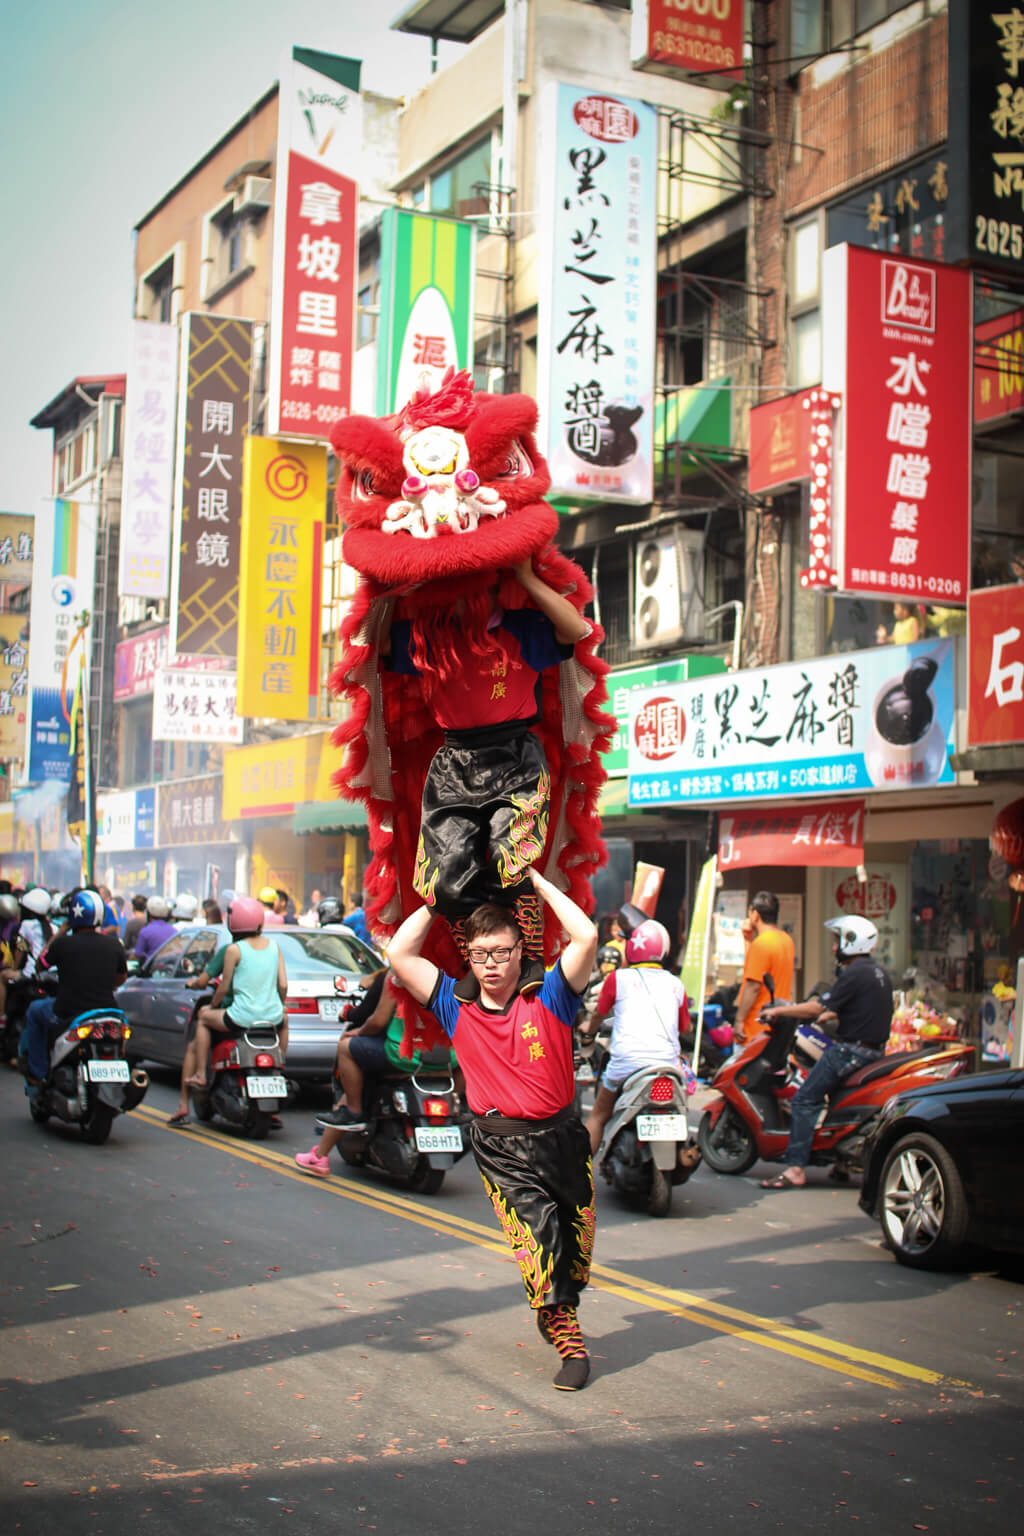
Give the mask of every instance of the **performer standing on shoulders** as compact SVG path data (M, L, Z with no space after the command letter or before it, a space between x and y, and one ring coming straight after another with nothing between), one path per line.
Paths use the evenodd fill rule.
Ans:
M435 915L431 907L420 907L403 922L389 944L388 959L399 981L434 1015L452 1041L466 1078L468 1104L474 1115L469 1134L476 1161L501 1226L517 1258L541 1336L557 1348L562 1362L553 1384L562 1391L584 1388L591 1368L577 1318L578 1299L589 1278L595 1223L594 1189L588 1136L574 1108L572 1027L597 949L597 930L582 910L531 866L527 878L568 935L569 942L535 996L522 996L520 975L523 935L510 909L488 903L473 910L464 925L468 961L479 988L479 1000L465 1002L456 997L453 980L420 953Z

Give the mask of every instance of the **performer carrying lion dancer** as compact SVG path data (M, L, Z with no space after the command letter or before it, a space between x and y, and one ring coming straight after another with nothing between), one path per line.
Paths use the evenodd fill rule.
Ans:
M526 1006L532 993L546 1018L555 974L542 972L562 944L564 916L549 891L564 892L581 915L593 905L588 879L605 857L596 805L613 719L603 712L605 666L594 654L601 634L582 617L591 592L582 571L553 547L558 514L542 499L551 481L533 438L537 408L527 397L475 394L470 375L449 373L436 394L419 394L389 419L346 418L331 433L341 466L338 491L345 560L362 576L343 629L344 651L331 683L348 708L334 739L347 748L337 780L341 793L366 804L373 856L364 882L370 927L384 936L425 906L422 957L455 981L453 1008L482 1021L479 968L468 961L475 913L484 906L507 917L507 932L522 936L508 1008ZM404 1014L407 1041L428 1046L442 1039L433 1000L414 991ZM589 1213L580 1213L579 1180L572 1181L572 1220L593 1241L592 1179ZM537 1121L528 1092L518 1116L512 1087L502 1113L506 1121ZM506 1232L529 1222L485 1175L513 1218ZM483 1104L467 1071L469 1106L482 1117L493 1104ZM533 1307L545 1306L545 1290L527 1285ZM540 904L531 869L550 883ZM556 1017L569 1012L567 997L558 995ZM585 1282L586 1263L577 1255L573 1270ZM446 1035L455 1027L453 1014L442 1019ZM545 1157L542 1184L554 1177ZM492 1046L510 1048L500 1031Z

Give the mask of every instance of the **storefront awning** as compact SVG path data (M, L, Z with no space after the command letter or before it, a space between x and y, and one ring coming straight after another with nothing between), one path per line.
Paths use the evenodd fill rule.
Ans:
M718 387L694 386L676 389L654 405L654 445L656 468L663 458L667 447L676 444L691 444L713 453L716 448L728 455L731 450L731 423L732 415L730 381L724 379Z
M358 831L367 827L368 822L366 809L362 804L339 799L312 801L296 808L293 817L293 831L298 834L340 831Z

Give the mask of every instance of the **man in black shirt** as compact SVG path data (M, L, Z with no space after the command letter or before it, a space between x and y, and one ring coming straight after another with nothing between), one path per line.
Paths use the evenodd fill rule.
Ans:
M78 1015L89 1010L115 1007L114 990L126 979L127 971L125 952L119 938L99 931L104 923L104 903L97 893L83 889L75 893L70 902L69 931L56 938L46 949L46 964L58 970L58 988L55 1000L48 997L33 1002L28 1009L21 1041L21 1050L30 1084L39 1085L49 1074L49 1040Z
M777 1178L761 1181L762 1189L801 1188L806 1182L804 1169L810 1155L817 1120L827 1098L852 1072L882 1056L889 1035L893 1008L893 987L886 970L870 956L879 936L875 925L863 917L852 915L830 920L824 926L837 935L836 957L840 968L835 982L802 1004L785 1004L763 1010L761 1017L768 1020L775 1015L802 1019L835 1018L834 1041L824 1052L791 1102L790 1138L783 1161L789 1166Z

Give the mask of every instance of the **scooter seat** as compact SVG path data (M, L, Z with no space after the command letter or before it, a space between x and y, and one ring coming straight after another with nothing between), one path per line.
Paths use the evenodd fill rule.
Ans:
M877 1061L860 1068L843 1080L842 1090L859 1087L886 1076L910 1063L933 1054L936 1048L926 1048L910 1052L899 1052L884 1057Z

